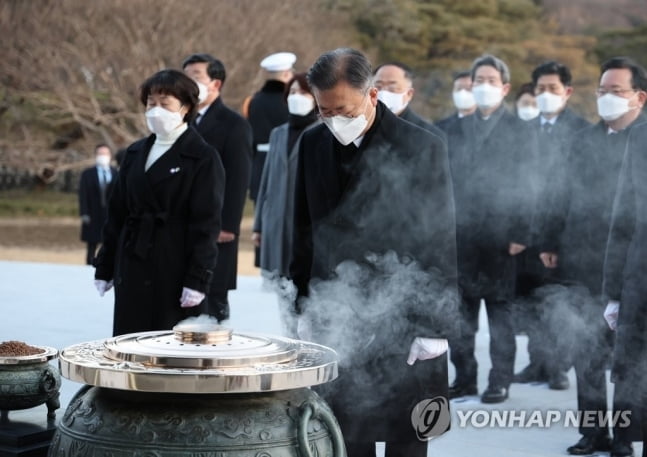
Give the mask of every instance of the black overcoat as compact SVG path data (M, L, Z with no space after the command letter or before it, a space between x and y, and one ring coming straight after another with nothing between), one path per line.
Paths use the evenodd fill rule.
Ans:
M551 211L545 223L543 251L558 252L558 266L556 270L556 278L562 281L573 282L586 286L594 296L600 296L602 287L602 277L605 251L611 218L612 206L628 135L632 128L647 119L642 115L627 128L617 133L608 134L608 127L603 120L577 132L573 140L565 172L563 176L564 184L554 186L556 190L564 189L551 199Z
M541 235L539 231L547 217L552 213L552 195L557 192L566 192L556 188L557 184L567 182L566 172L571 144L577 132L591 125L588 121L573 112L567 107L558 115L548 134L541 126L540 117L528 122L537 132L538 145L537 154L532 164L525 168L524 174L531 185L534 196L534 212L532 220L532 245L518 257L519 274L530 276L529 280L533 285L538 286L551 281L553 271L544 267L539 257Z
M223 291L235 289L236 285L238 252L240 228L251 169L252 149L252 133L248 122L240 115L226 106L219 96L206 111L200 121L195 127L208 144L214 147L218 153L225 171L225 185L221 219L222 219L222 230L236 234L236 240L219 244L218 260L214 273L211 288Z
M350 317L346 302L330 303L331 309L312 309L321 302L305 300L304 316L325 316L326 324L315 329L315 340L328 343L349 356L341 359L341 377L322 390L333 408L348 441L407 441L416 439L410 420L411 408L420 400L447 393L447 357L428 362L418 362L412 367L406 365L407 353L415 336L432 337L451 332L456 320L456 265L454 212L451 182L445 146L439 138L397 117L379 101L375 121L363 140L346 186L340 170L340 145L325 125L316 126L302 134L297 172L293 253L290 272L301 297L307 296L315 287L340 279L334 269L342 263L364 264L370 253L379 255L392 251L403 258L415 259L437 284L436 295L430 294L418 300L401 300L397 294L392 297L392 306L377 310L377 303L369 303ZM357 343L358 351L350 351L342 345L351 340ZM388 272L380 271L384 283L392 280ZM444 310L438 302L451 303ZM407 289L402 295L416 293Z
M423 129L428 131L442 139L446 144L446 136L444 131L439 128L431 122L423 118L416 113L408 106L399 114L400 118L405 120Z
M128 148L109 202L109 214L104 230L102 247L95 262L97 279L114 280L115 290L114 335L153 330L167 330L184 318L202 312L202 305L195 308L181 309L179 301L183 286L206 293L209 286L217 258L216 238L221 226L221 212L224 187L224 171L218 155L193 128L189 127L163 155L145 173L144 168L149 151L155 140L155 134L136 142Z
M524 179L524 167L530 165L537 149L536 134L531 127L501 106L485 121L477 114L469 115L450 125L447 131L448 146L456 208L459 283L465 295L476 298L483 297L494 301L510 299L513 295L516 272L516 260L508 253L511 242L528 246L530 242L530 226L532 215L532 190L529 183Z
M250 183L250 197L254 202L256 200L265 161L267 150L258 150L258 145L267 145L269 142L269 137L272 129L288 121L289 112L284 98L285 84L277 80L267 80L261 90L254 94L249 104L248 111L248 119L253 131L253 136L254 146L252 168Z
M614 204L604 267L604 294L607 299L619 301L620 305L616 334L613 368L613 375L631 383L635 400L647 399L647 390L644 380L647 369L647 282L645 278L647 271L647 156L645 152L647 145L647 123L635 124L630 134L619 178L619 182Z
M85 169L81 175L79 185L79 214L82 216L87 214L90 218L90 222L81 224L81 240L90 243L99 243L101 240L101 232L107 216L107 200L117 179L117 169L110 167L111 179L105 191L105 203L102 198L97 168L96 166Z

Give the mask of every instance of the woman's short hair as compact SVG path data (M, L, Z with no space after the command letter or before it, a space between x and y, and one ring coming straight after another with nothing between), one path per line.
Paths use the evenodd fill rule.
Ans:
M295 73L293 76L286 84L284 92L284 100L287 101L287 97L289 96L291 87L295 81L299 84L300 88L311 95L313 95L311 88L308 82L306 73Z
M158 72L151 76L141 85L140 92L140 100L145 107L147 105L148 97L153 94L161 94L173 96L179 100L183 106L187 107L188 111L184 118L184 122L190 122L197 114L199 89L196 83L182 72L177 70L170 69L166 69Z

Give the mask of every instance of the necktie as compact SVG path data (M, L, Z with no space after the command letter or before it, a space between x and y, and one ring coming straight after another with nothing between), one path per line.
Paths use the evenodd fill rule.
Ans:
M195 123L197 126L200 122L203 116L201 113L198 113L196 119L195 118Z
M548 122L545 122L542 126L542 132L545 134L550 134L552 129L552 124Z

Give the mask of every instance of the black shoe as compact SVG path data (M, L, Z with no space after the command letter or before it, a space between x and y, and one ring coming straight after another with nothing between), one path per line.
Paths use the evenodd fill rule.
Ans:
M514 375L513 382L520 383L543 382L549 381L541 366L531 363L522 370L522 371Z
M622 442L618 440L614 439L612 444L610 453L610 457L633 457L634 453L633 452L633 448L631 442Z
M449 386L448 394L450 399L472 395L477 395L478 393L476 384L464 384L455 382Z
M572 455L589 455L594 453L597 451L604 451L602 452L610 451L611 447L611 438L607 435L592 435L590 436L584 436L574 445L567 448L567 452Z
M504 401L508 398L509 394L509 388L495 385L490 385L484 392L481 397L481 403L500 403Z
M562 371L559 371L550 377L549 382L549 388L553 390L566 390L570 387L570 383L566 373Z

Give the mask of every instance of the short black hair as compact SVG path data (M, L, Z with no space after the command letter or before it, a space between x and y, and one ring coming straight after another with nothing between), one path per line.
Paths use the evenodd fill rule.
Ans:
M625 56L614 57L606 61L601 65L600 76L610 69L627 69L631 71L632 75L632 88L644 91L647 91L647 71L633 59Z
M140 89L140 101L145 107L148 101L148 97L152 94L160 94L171 95L177 98L182 104L188 108L188 112L184 118L184 122L190 122L196 115L198 104L199 89L196 83L182 72L174 69L166 69L158 72L147 79L142 85Z
M536 86L539 78L546 75L558 75L561 82L564 86L572 86L572 76L569 68L561 63L554 61L548 61L541 64L534 69L531 75L533 85Z
M371 69L371 65L367 58L360 51L350 48L339 48L322 54L311 67L308 72L307 78L310 85L313 89L324 90L329 90L336 86L339 82L344 81L352 87L361 91L366 91L370 87L373 75Z
M410 67L403 63L396 61L392 61L381 64L374 69L373 74L374 76L382 67L387 66L394 66L400 68L404 73L405 78L411 81L413 80L413 71Z
M534 84L530 82L529 82L522 84L516 94L515 98L515 102L519 100L523 94L529 94L535 97L534 88Z
M220 80L223 86L226 78L226 72L224 64L218 59L207 53L197 53L191 55L184 60L182 64L182 69L191 64L198 63L207 63L207 73L212 80Z
M471 72L468 70L461 70L463 71L454 72L452 82L454 82L460 79L468 77L471 78Z
M96 144L94 149L95 153L101 148L106 147L104 148L108 148L108 149L112 155L112 150L107 144L103 143L99 143L97 144Z

